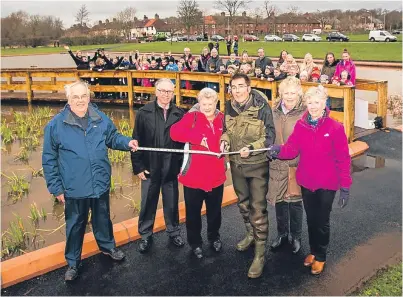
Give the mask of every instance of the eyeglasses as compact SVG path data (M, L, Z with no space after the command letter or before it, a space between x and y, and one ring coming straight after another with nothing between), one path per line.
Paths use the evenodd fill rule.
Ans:
M231 86L231 91L235 91L244 89L248 87L247 85L239 85L238 87L236 86Z
M168 95L172 95L174 92L175 91L169 90L165 90L157 89L158 91L164 94Z

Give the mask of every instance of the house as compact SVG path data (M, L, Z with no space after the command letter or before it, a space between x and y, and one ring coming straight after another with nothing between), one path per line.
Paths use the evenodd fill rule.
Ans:
M287 33L310 33L313 29L322 27L319 21L312 17L308 14L295 16L297 15L290 14L286 13L288 14L284 14L268 19L267 18L263 21L270 24L268 31L272 32L279 35Z
M91 29L91 28L88 27L86 23L83 23L83 25L79 24L75 24L66 30L64 32L63 36L66 37L76 37L86 35L88 35Z
M102 35L106 36L111 35L124 35L120 32L120 28L115 17L113 20L111 23L107 18L103 24L102 20L99 20L98 24L93 26L91 29L91 34L98 36Z
M160 19L158 14L155 14L155 15L154 19L150 19L145 15L144 14L143 20L135 20L133 26L131 30L131 38L134 39L140 37L152 36L157 34L158 33L168 33L170 32L170 28L167 24L167 23Z

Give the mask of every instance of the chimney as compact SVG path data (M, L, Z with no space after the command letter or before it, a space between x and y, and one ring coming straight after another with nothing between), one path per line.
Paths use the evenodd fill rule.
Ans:
M143 20L148 20L148 18L145 14Z
M116 22L116 18L113 18L113 22Z
M223 16L225 16L225 12L221 12L221 16L225 17Z
M102 20L99 20L99 25L102 25Z
M243 17L246 17L246 12L245 10L242 14Z
M156 12L155 17L155 19L158 20L159 18L159 16Z
M109 23L109 19L106 19L105 23Z

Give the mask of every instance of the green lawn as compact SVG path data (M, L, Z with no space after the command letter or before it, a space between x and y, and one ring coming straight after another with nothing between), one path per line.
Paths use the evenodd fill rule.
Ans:
M402 43L360 43L338 42L329 42L325 41L319 42L261 42L239 42L239 54L244 50L248 51L250 55L256 55L258 48L263 47L269 57L278 57L281 50L285 49L297 58L303 58L306 53L311 53L314 58L323 59L327 51L331 51L339 58L344 48L347 48L351 53L353 60L378 61L387 61L402 62ZM176 42L172 43L166 42L155 42L151 43L135 44L136 43L126 44L92 45L86 46L72 47L73 52L78 49L84 50L93 50L102 47L108 51L129 52L137 49L141 52L163 52L172 51L172 53L183 53L184 47L189 47L193 53L198 55L207 42ZM43 47L37 48L6 49L1 51L1 55L20 55L27 54L56 53L65 52L64 48ZM226 54L225 42L220 43L220 53Z
M388 267L387 269L379 271L376 276L375 276L365 283L362 288L352 294L352 295L365 296L402 296L402 262L394 266Z

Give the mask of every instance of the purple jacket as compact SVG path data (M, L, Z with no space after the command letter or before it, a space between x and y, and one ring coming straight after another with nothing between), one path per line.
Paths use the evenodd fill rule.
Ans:
M278 158L288 160L293 159L299 155L301 155L296 174L296 180L299 185L312 191L319 189L337 190L341 188L350 188L352 181L350 170L351 162L347 138L342 125L329 117L329 110L327 109L326 115L320 119L317 127L313 127L307 122L308 112L297 122L292 133L285 144L281 148Z
M355 87L356 81L356 67L352 60L348 60L347 62L344 62L344 60L342 60L337 64L334 75L335 76L339 78L340 78L341 73L343 70L347 70L349 72L350 76L350 80Z

